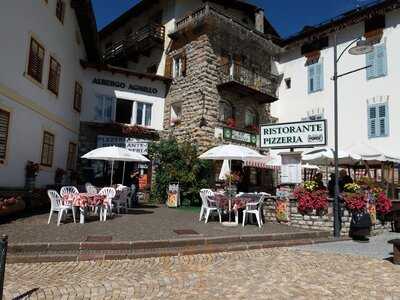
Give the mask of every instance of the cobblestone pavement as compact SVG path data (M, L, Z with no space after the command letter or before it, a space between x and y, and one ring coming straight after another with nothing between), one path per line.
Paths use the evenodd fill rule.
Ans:
M86 240L88 236L99 235L112 237L112 241L162 240L181 238L173 231L185 229L193 230L198 233L195 237L213 237L233 235L265 234L272 233L286 233L309 232L313 230L300 229L278 224L268 224L262 228L255 225L251 225L234 227L225 227L218 223L216 217L207 224L198 221L200 209L191 211L180 209L171 209L164 207L154 207L148 206L135 209L127 214L122 214L104 222L99 222L98 218L94 217L90 218L86 224L74 224L70 219L57 228L56 223L56 215L54 215L50 225L47 224L48 216L48 212L36 215L9 221L0 225L0 234L7 234L11 243L77 242L81 242Z
M387 232L377 236L371 237L369 243L361 243L353 241L345 241L329 243L309 245L296 247L296 249L304 250L309 251L314 251L326 253L333 253L355 255L353 254L371 257L381 259L386 259L392 256L393 249L393 245L387 243L392 239L400 239L400 233Z
M39 289L31 295L31 299L243 299L400 299L400 267L393 265L389 262L365 257L300 251L284 248L227 253L173 257L139 259L128 261L115 261L68 263L20 264L10 265L6 271L5 291L6 299L19 295L33 289Z

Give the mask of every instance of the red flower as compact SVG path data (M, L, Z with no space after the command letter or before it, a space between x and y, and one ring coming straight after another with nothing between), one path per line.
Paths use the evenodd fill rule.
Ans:
M384 215L390 212L392 208L392 203L389 198L388 198L384 192L380 192L377 197L376 204L376 208L377 212L383 215Z
M343 195L345 204L348 209L352 211L361 211L365 209L366 207L367 202L365 199L364 194L360 193L344 193Z
M236 120L233 118L228 118L225 123L226 123L226 125L230 128L236 128Z

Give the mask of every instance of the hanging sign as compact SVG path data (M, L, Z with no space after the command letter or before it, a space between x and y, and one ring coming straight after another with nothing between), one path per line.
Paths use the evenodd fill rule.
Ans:
M320 146L325 146L327 143L327 137L326 120L319 120L315 121L307 121L275 124L261 125L261 142L260 146L263 148L268 148L283 149Z
M223 138L226 140L230 140L249 144L256 145L257 143L257 135L246 132L233 129L225 127L224 129L223 127Z
M144 155L148 155L148 145L150 141L148 140L133 138L129 138L113 136L109 136L99 135L97 138L97 146L98 148L103 147L118 146L117 147L125 148L130 151Z

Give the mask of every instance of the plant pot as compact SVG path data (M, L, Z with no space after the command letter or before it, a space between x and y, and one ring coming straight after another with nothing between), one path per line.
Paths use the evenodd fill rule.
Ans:
M25 187L28 191L32 191L35 187L36 179L36 177L26 177L25 180Z

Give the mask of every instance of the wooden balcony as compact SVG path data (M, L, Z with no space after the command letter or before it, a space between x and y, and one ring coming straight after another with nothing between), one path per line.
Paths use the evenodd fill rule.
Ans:
M113 62L121 60L132 59L138 56L138 55L145 54L154 47L158 46L163 45L165 38L165 27L158 24L148 24L137 31L131 34L125 39L116 42L106 49L104 53L103 58L105 62Z
M218 88L224 90L228 90L232 92L237 93L244 97L251 97L260 103L270 103L278 100L277 95L277 91L279 83L279 77L272 74L263 74L245 67L237 63L230 63L225 65L221 66L220 77L220 83L218 84Z

